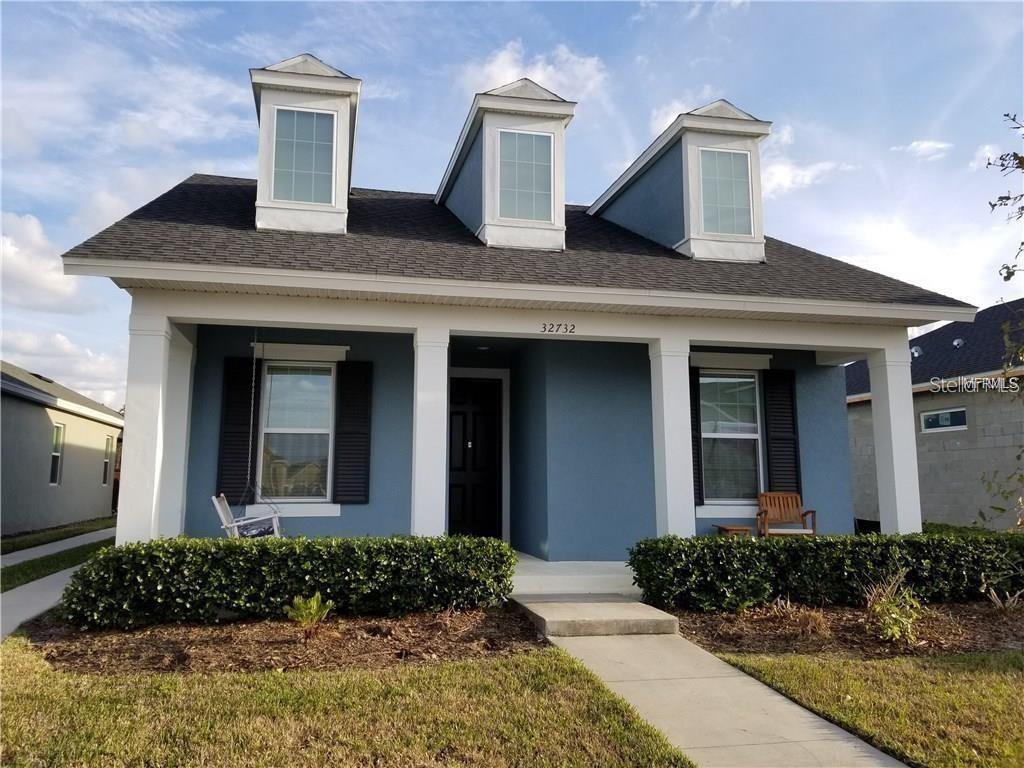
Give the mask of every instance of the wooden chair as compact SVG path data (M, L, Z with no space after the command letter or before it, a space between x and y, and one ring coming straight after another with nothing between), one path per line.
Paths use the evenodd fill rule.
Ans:
M804 510L800 494L792 492L764 492L758 494L758 509L756 520L757 533L762 536L816 535L816 510ZM798 525L802 527L778 527ZM808 517L810 517L810 526L808 526Z
M235 518L233 514L224 493L211 497L213 504L222 522L222 527L231 538L252 538L265 536L282 537L278 513L274 512L267 515Z

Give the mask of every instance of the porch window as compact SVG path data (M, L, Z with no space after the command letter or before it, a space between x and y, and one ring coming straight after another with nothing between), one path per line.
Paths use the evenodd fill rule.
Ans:
M314 364L306 363L268 362L264 365L263 393L260 426L260 456L258 485L262 499L277 499L323 501L328 499L331 485L331 462L333 449L335 369L334 363Z
M756 499L761 486L760 471L760 448L761 442L757 379L756 374L702 372L700 376L700 406L704 499L710 501L750 501Z

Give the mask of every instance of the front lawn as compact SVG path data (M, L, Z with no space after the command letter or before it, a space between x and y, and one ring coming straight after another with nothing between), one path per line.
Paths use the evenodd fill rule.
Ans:
M100 549L113 545L114 537L83 545L12 565L0 568L0 592L5 592L27 583L80 564L87 560Z
M1024 766L1024 651L1004 651L927 657L902 657L886 659L857 659L826 655L790 654L727 654L725 659L804 706L910 764L932 768Z
M117 520L115 516L108 516L78 522L66 525L0 537L0 554L5 554L57 541L95 531L113 527Z
M690 766L689 762L585 669L561 651L551 648L456 662L405 664L377 670L232 672L206 674L117 672L114 665L103 675L56 671L24 637L13 637L0 645L4 706L1 762L16 765L288 766Z

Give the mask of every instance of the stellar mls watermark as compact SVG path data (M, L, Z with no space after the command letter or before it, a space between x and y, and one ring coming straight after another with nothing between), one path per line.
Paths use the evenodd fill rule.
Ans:
M1024 379L1016 377L990 376L986 377L972 376L961 376L953 378L946 378L932 377L929 382L929 393L956 393L995 392L1015 395L1024 391Z

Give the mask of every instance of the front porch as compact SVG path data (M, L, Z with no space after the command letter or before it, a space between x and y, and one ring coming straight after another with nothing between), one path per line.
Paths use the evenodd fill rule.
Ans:
M753 525L752 494L796 482L807 507L817 508L821 533L853 533L842 362L866 356L872 361L877 407L875 430L883 530L906 533L920 528L907 351L902 327L574 312L573 321L553 323L545 311L206 294L139 290L133 300L124 468L118 542L177 535L222 536L209 497L224 490L234 505L280 508L286 535L366 535L467 533L500 536L524 554L516 586L566 579L567 591L622 591L625 553L639 539L668 533L705 534L722 522ZM791 396L782 422L768 394L781 371ZM230 359L247 361L231 388L225 377ZM227 493L224 445L233 445L233 480ZM368 371L363 395L352 373L358 364ZM290 387L315 394L283 398Z

